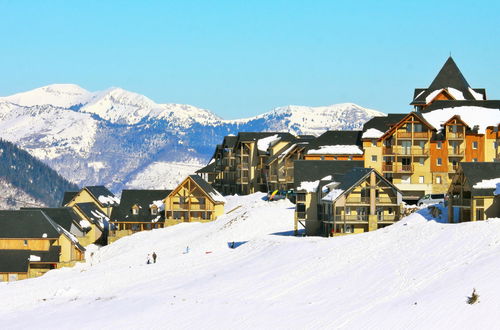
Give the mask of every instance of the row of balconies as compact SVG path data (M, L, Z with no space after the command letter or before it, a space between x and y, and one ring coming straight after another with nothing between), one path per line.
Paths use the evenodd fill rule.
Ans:
M370 197L349 196L346 200L346 204L350 205L357 204L370 204ZM376 197L375 200L375 204L392 204L397 205L397 200L396 198L386 197Z
M413 165L389 164L383 164L382 167L382 171L384 172L403 173L413 173L414 169L413 170Z
M383 155L406 155L425 156L429 156L429 148L413 147L391 146L393 147L383 147L382 152ZM464 153L464 148L448 148L448 156L453 157L463 157Z

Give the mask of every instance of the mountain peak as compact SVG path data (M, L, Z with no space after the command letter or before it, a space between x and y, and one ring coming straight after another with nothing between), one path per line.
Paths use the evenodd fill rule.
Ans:
M67 108L77 104L85 103L92 94L92 93L75 84L52 84L28 91L15 94L5 97L1 97L0 101L5 101L24 106L46 105L50 105Z

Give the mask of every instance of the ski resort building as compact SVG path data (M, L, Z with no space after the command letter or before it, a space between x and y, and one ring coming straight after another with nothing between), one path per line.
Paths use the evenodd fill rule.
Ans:
M173 190L123 190L121 196L119 207L114 207L110 219L110 227L108 241L110 243L122 237L127 236L135 232L165 227L165 209L163 201Z
M450 223L469 221L474 221L485 220L489 218L500 218L500 162L463 162L459 164L457 171L453 177L448 192L449 196L448 209L448 219Z
M113 208L119 206L119 199L104 186L87 186L76 192L66 192L64 196L62 204L66 207L71 207L82 220L84 220L84 224L90 228L85 236L82 240L82 245L86 245L95 243L103 245L107 244L107 238L109 227L109 218Z
M0 211L0 278L3 282L40 276L51 269L55 269L64 266L73 266L76 262L84 260L84 254L85 248L79 244L78 239L40 210L22 210L18 211Z
M225 201L223 196L209 184L198 175L190 175L173 190L168 195L164 200L165 213L165 217L164 221L166 226L174 225L183 222L206 222L215 220L219 216L223 214Z

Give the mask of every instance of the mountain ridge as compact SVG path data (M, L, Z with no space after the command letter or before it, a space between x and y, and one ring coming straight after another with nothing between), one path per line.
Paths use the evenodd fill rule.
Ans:
M347 130L360 129L365 122L374 116L384 116L381 112L349 103L319 107L290 105L276 108L256 116L239 119L223 119L211 111L184 104L159 104L145 96L116 87L96 92L90 92L75 84L55 84L0 98L0 137L17 144L52 167L66 178L80 185L108 183L114 191L124 188L153 188L149 184L143 187L137 177L152 177L147 173L140 172L161 168L167 172L168 166L149 166L153 164L175 164L184 163L192 165L191 170L174 171L176 177L186 175L203 165L211 157L215 145L221 142L223 136L241 131L287 131L295 135L303 134L318 135L329 129ZM160 181L156 187L166 189L175 181L170 174L165 173L165 182L170 182L167 187ZM161 177L160 173L154 173L153 177Z

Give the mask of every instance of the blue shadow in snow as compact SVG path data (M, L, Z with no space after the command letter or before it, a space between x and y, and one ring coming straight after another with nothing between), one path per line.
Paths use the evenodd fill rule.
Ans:
M279 232L273 233L270 235L287 236L295 236L295 232L294 230L290 230L290 231ZM304 236L305 234L305 229L299 229L297 233L297 236Z
M246 243L247 243L247 241L243 241L239 242L231 241L233 242L227 242L229 248L235 249L236 248Z

